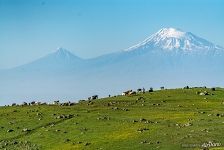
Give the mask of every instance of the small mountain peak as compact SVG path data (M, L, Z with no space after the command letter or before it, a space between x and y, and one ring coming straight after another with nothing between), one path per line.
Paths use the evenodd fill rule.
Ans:
M60 48L57 48L56 52L59 53L71 53L69 51L62 47L58 47Z
M60 47L58 48L57 49L54 53L54 56L59 59L65 59L69 60L76 59L81 59L73 54L73 53L66 49L62 47Z
M56 53L55 51L56 55L61 57L62 56L66 57L70 56L74 56L74 54L73 54L68 50L62 47L58 47L60 48L57 48Z

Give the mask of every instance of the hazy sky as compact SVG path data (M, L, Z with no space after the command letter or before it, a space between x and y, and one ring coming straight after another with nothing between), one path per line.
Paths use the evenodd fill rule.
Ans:
M172 27L179 28L186 31L190 31L219 45L224 46L224 16L224 0L0 0L0 68L6 68L15 66L29 62L56 50L59 47L63 47L69 50L78 56L85 58L93 57L127 48L141 41L153 33L158 31L161 27Z

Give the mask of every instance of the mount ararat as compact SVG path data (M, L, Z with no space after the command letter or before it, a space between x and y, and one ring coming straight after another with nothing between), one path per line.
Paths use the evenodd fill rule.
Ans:
M66 100L76 100L83 99L94 94L99 94L100 97L110 94L117 94L123 90L141 87L147 88L152 87L157 88L161 86L170 87L178 87L187 85L194 86L202 85L213 86L220 86L224 84L222 78L224 74L224 48L195 35L189 32L185 32L181 30L173 28L164 28L144 40L133 46L124 50L90 59L83 59L74 55L66 49L60 48L55 52L27 64L9 69L0 71L0 81L2 86L0 88L0 105L8 104L14 102L20 103L23 101L37 100L42 101L51 101L55 99Z

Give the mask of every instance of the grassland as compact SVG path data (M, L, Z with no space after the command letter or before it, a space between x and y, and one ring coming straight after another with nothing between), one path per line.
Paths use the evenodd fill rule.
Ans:
M191 149L206 149L201 146L210 143L209 149L223 149L224 139L224 89L218 88L214 91L207 88L192 88L190 89L178 89L160 90L152 92L140 93L134 96L121 96L111 97L95 100L87 101L83 101L73 106L43 105L35 106L6 106L0 108L0 149L33 150L39 149L42 150L70 150L75 149L112 150L143 150L164 149L168 150ZM210 95L200 95L195 93L199 91L207 91Z

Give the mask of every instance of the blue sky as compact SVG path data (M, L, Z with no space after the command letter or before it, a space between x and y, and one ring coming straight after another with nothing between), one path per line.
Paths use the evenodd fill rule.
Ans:
M0 0L0 68L8 68L26 63L36 59L54 51L59 47L63 47L71 51L78 56L85 58L95 57L100 55L125 49L141 41L153 33L164 27L173 27L192 32L219 45L224 46L224 18L223 20L224 12L224 0Z

